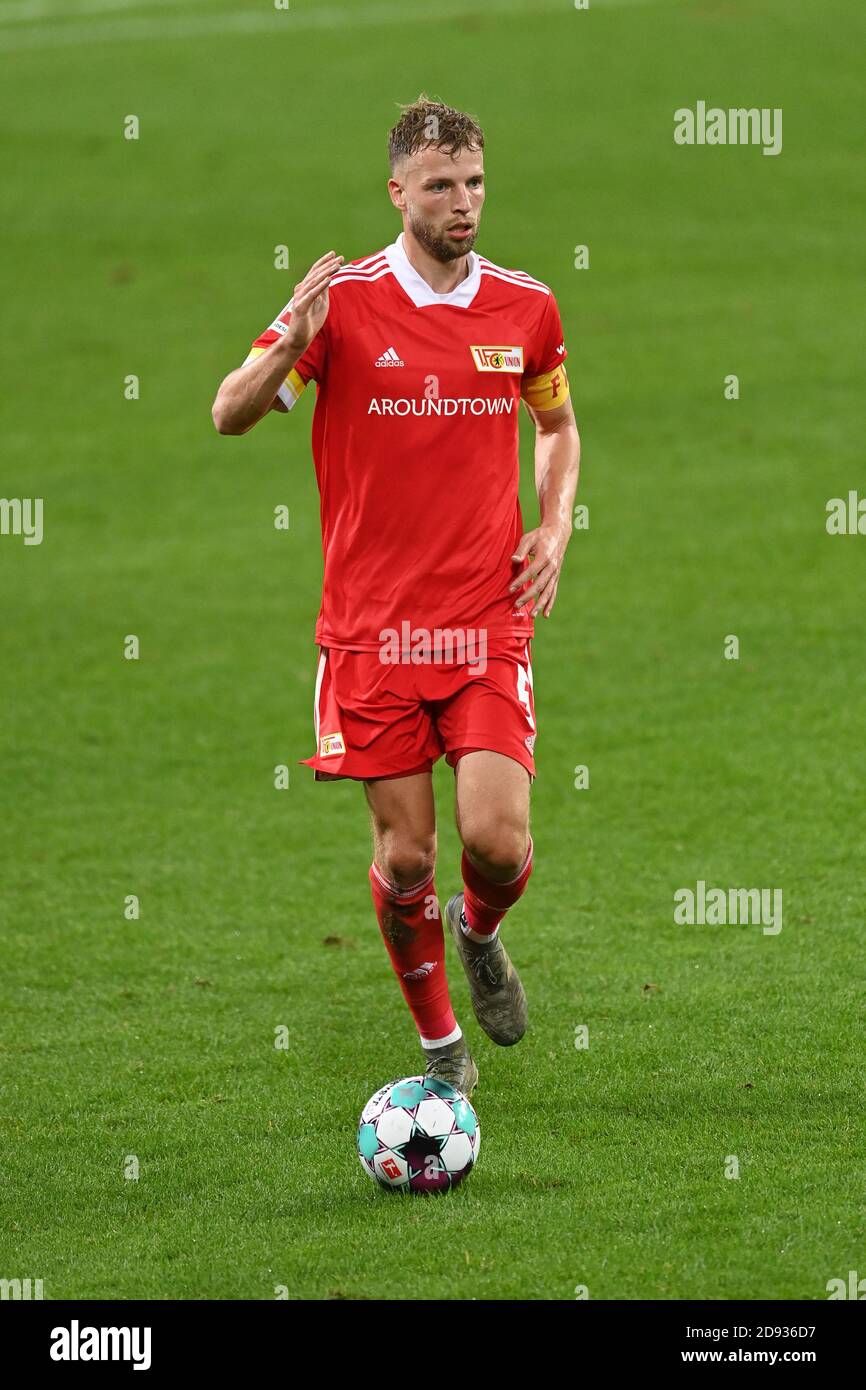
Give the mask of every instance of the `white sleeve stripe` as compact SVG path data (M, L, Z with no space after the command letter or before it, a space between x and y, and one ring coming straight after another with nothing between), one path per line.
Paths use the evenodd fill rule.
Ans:
M539 282L531 280L517 280L509 274L500 273L483 265L480 269L480 276L485 276L508 283L520 288L536 291L549 297L550 289Z
M319 705L326 660L326 652L320 649L320 656L315 685L313 708L316 745L316 756L318 756L319 748L320 714Z

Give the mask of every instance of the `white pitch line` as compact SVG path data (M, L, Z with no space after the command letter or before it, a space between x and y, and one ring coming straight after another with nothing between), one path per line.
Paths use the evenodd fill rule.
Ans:
M51 26L43 25L28 32L3 32L0 38L0 54L33 50L59 49L96 43L156 41L242 33L292 34L319 29L342 29L349 31L362 27L400 26L405 23L421 23L432 26L447 20L471 17L484 18L510 15L531 17L539 13L575 15L575 22L587 22L588 12L577 12L564 0L488 0L482 5L440 3L434 10L403 4L373 4L363 8L321 7L314 10L266 10L241 14L227 12L217 15L149 18L132 16L91 23L87 20L58 28L60 18L73 12L68 8L43 17L51 19ZM678 0L594 0L590 7L601 10L645 4L675 4ZM77 0L80 5L94 4L94 14L102 11L99 0ZM125 0L108 0L108 4L122 7Z
M24 23L67 18L73 16L100 15L119 11L158 8L180 10L198 4L211 4L213 0L0 0L0 23ZM355 19L359 10L335 6L327 7L317 6L315 11L290 5L290 9L296 19L304 15L328 14L340 16L344 21ZM592 7L601 9L611 5L653 3L653 0L592 0ZM549 8L569 10L573 7L568 0L559 0ZM514 7L523 10L538 8L526 2ZM392 14L403 13L404 6L391 5ZM325 23L336 22L326 17ZM267 0L262 0L263 6L267 6Z
M112 12L160 7L177 10L189 5L211 3L211 0L71 0L67 3L60 3L56 0L4 0L0 5L0 25L34 23L67 19L73 17L108 14Z

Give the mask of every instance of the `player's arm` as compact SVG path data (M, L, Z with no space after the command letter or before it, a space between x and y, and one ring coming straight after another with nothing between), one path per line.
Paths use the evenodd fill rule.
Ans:
M555 598L564 555L572 533L572 514L579 473L580 441L571 400L567 393L567 378L564 385L565 399L559 399L564 389L557 390L553 374L547 374L546 389L542 389L540 377L537 391L533 394L534 381L524 392L524 399L535 426L535 476L540 512L540 526L523 534L512 559L523 564L527 556L531 557L529 566L521 571L511 590L521 589L530 581L529 586L516 601L516 608L532 602L532 615L540 612L549 617ZM564 367L558 370L564 375Z
M246 433L273 408L283 408L278 398L279 389L324 324L329 308L328 289L331 280L343 264L343 257L331 251L319 259L295 288L289 322L285 333L251 361L229 374L221 384L211 410L215 426L220 434L239 435Z

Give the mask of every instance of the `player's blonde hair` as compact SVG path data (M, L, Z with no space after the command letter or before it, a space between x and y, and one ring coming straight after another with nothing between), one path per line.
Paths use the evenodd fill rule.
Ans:
M484 134L474 117L433 99L422 92L414 102L401 106L401 116L389 133L388 143L390 167L393 172L398 163L429 145L434 145L453 156L464 149L479 150L484 149Z

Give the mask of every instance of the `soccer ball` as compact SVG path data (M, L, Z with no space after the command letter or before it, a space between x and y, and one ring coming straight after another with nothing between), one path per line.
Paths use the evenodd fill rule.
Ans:
M427 1076L412 1076L389 1083L374 1094L363 1109L359 1123L357 1142L360 1161L367 1174L384 1187L415 1192L440 1192L455 1187L471 1170L477 1160L480 1143L480 1130L476 1112L465 1096L449 1083Z

